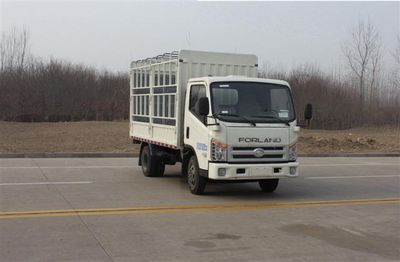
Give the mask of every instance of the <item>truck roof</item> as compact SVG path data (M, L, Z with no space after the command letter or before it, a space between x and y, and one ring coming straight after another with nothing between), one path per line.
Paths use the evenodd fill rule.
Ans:
M219 76L214 77L214 76L203 77L193 78L189 80L190 83L195 82L205 82L209 84L213 82L256 82L263 83L276 84L281 85L290 86L288 82L281 80L274 79L260 78L256 78L237 75L229 75L231 76L217 77Z
M256 55L248 54L227 53L219 52L214 52L194 50L181 50L179 51L174 51L151 57L134 61L131 62L131 69L139 67L148 66L152 64L160 63L175 60L179 60L179 62L191 63L202 64L219 64L232 65L251 66L258 67L258 59Z

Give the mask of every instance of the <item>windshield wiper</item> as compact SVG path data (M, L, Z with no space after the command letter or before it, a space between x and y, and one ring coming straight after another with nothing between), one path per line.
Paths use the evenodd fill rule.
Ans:
M219 116L226 116L237 117L242 119L249 123L253 126L256 126L256 123L245 117L240 115L227 113L228 114L224 113L218 112L220 113L213 114L212 117L217 118Z
M287 125L288 126L290 126L289 122L283 120L278 117L271 115L254 115L251 117L267 118L278 120L278 121Z

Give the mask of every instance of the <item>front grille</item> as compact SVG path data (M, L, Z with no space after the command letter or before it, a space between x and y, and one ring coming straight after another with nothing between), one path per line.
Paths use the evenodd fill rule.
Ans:
M259 147L241 147L235 146L230 148L229 153L229 160L235 162L235 161L240 162L244 161L255 162L267 162L280 161L285 160L286 156L286 147L281 146ZM255 153L257 151L264 152L260 154ZM258 150L255 149L262 149L262 151Z
M233 152L234 151L241 150L252 151L256 149L257 148L262 148L264 150L269 150L267 151L274 150L283 150L283 147L232 147Z
M283 158L283 154L277 154L275 155L265 155L261 157L257 157L253 156L252 158L259 159L267 159L274 158L272 159L279 158ZM249 155L233 155L233 158L236 159L244 159L249 158Z

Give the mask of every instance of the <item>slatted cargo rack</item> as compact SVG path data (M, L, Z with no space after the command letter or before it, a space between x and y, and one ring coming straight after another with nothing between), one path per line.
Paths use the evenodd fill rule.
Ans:
M130 135L134 140L149 142L173 148L180 148L183 144L183 106L186 87L188 80L195 77L239 75L253 77L257 77L257 57L253 55L247 55L181 50L168 53L145 59L132 62L130 70Z

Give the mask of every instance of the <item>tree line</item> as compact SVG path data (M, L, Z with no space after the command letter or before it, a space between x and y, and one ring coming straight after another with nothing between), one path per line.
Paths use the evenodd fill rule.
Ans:
M35 122L47 121L51 122L62 121L73 121L90 120L103 121L127 119L129 110L129 99L128 76L123 73L113 73L105 71L100 72L87 66L70 64L66 62L53 59L46 63L37 61L27 66L22 70L7 68L0 73L0 120L12 121Z
M296 114L298 119L304 119L304 110L305 104L310 103L313 105L313 118L311 122L311 128L318 129L346 129L358 127L375 126L400 126L400 89L390 79L384 78L379 81L379 86L367 102L361 103L361 98L359 91L358 79L351 78L343 79L322 72L317 68L313 66L301 66L289 72L282 72L270 70L266 70L260 73L261 77L281 79L288 81L291 86L295 103Z
M62 60L52 59L44 61L29 54L29 33L25 28L21 31L14 29L8 34L3 34L0 46L1 63L0 68L0 120L11 121L36 122L49 121L48 122L94 120L99 121L120 120L127 119L129 110L129 82L127 73L118 73L107 71L99 71L92 67L78 64L73 64Z
M29 46L29 31L24 28L20 30L14 28L8 33L3 33L0 43L0 121L48 122L93 120L100 121L123 120L129 118L129 75L125 72L99 71L92 67L55 59L43 60L32 55ZM350 34L348 41L343 42L342 50L348 69L336 74L323 72L316 66L308 65L300 66L288 72L265 68L259 72L259 76L287 80L292 87L298 119L302 119L305 103L313 103L314 115L311 127L326 129L343 129L363 126L400 125L400 39L398 39L398 48L392 53L394 69L388 72L383 65L383 50L379 33L371 23L361 21Z

